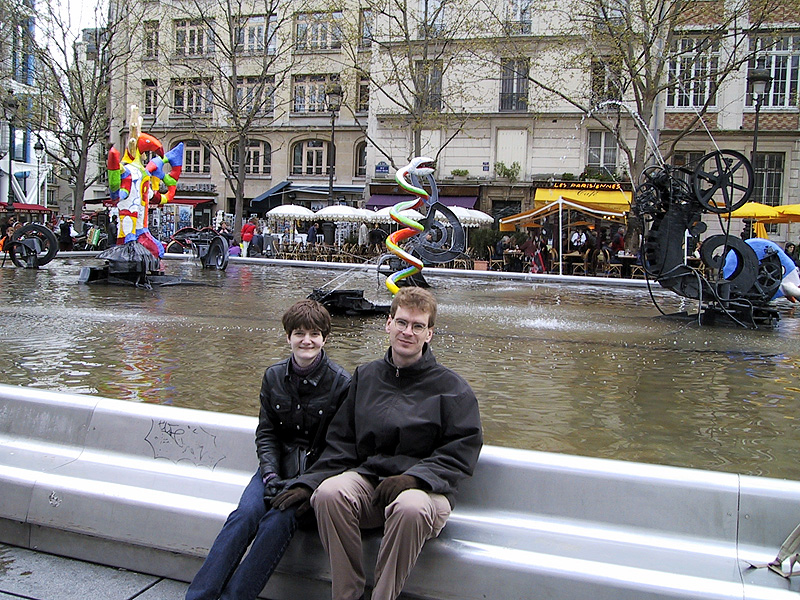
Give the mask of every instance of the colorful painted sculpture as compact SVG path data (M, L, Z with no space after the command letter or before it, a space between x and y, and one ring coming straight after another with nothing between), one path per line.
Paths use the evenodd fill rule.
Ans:
M386 281L386 286L393 295L399 290L397 282L421 272L424 264L437 264L446 263L464 255L465 245L465 233L459 220L449 208L438 201L438 189L433 175L434 169L434 159L425 156L415 158L407 165L396 172L396 181L402 189L416 196L414 199L398 203L390 211L391 218L406 227L397 231L388 237L386 243L388 250L410 266L390 275ZM424 204L426 212L423 219L419 222L402 214L403 210L421 208ZM429 194L420 184L421 176L426 179L431 190ZM437 219L437 213L441 213L448 223L448 228ZM405 247L401 249L400 244L407 240Z
M148 227L148 210L150 202L165 204L174 197L177 181L181 173L183 156L183 143L179 144L165 154L162 143L156 138L141 131L142 120L137 105L132 105L130 111L130 132L124 155L120 157L119 151L113 146L109 152L107 163L111 201L115 201L119 212L119 220L117 244L123 244L134 240L142 244L156 257L161 257L164 252L164 245L150 234ZM157 154L145 165L142 160L142 153L147 151Z

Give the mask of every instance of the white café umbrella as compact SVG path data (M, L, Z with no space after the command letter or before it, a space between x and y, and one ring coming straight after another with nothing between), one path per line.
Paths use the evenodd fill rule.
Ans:
M333 205L322 208L315 213L315 217L321 220L325 220L337 222L348 222L352 223L361 222L365 222L371 218L371 214L365 210L343 205Z
M492 217L483 212L458 206L451 206L453 207L448 207L464 227L478 227L485 224L493 223L494 221ZM446 219L441 213L437 212L437 220L447 223Z
M374 213L374 221L380 223L389 223L394 222L390 215L390 210L394 207L385 207ZM424 217L421 213L414 209L409 209L400 211L399 215L418 221Z
M468 212L478 225L489 225L494 223L494 218L490 215L486 213L479 210L473 209L467 209Z
M305 220L307 221L313 219L315 215L314 212L309 209L302 206L291 204L277 206L266 213L267 218L280 219L292 219Z

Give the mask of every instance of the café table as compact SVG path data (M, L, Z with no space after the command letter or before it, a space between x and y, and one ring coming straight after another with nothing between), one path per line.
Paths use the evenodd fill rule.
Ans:
M631 268L639 258L636 254L629 254L626 252L618 252L611 260L617 260L622 266L620 276L624 279L631 279Z
M584 259L584 255L577 251L567 253L562 256L563 274L567 275L571 275L573 271L573 266L578 263L583 263Z
M522 258L523 252L520 250L512 249L508 249L503 252L504 264L504 270L511 272L522 272Z
M638 255L620 252L614 257L621 265L621 278L631 279L632 267L638 259Z

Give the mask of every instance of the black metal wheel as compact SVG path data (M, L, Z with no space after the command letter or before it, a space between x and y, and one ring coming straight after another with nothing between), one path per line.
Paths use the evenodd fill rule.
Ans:
M9 251L10 256L15 265L25 267L29 266L28 257L35 252L37 265L44 265L51 261L55 256L58 250L58 242L54 233L46 227L35 223L28 223L14 233Z
M713 152L703 157L696 166L693 173L693 184L696 197L703 207L713 213L719 214L731 212L743 206L749 199L752 194L754 186L753 168L749 160L741 153L730 150L723 150Z
M216 236L211 242L208 249L208 253L206 257L206 266L214 266L220 270L225 270L228 264L229 254L229 248L227 240L221 236Z
M771 299L777 291L783 279L783 266L777 254L773 254L763 258L759 264L755 287L758 293L767 300Z
M166 253L170 253L183 254L185 250L183 245L179 242L175 240L172 240L166 244L165 251Z

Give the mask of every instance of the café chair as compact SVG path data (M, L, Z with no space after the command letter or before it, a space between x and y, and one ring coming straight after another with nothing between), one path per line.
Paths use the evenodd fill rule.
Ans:
M589 248L582 254L583 260L574 264L572 270L572 275L591 275L591 261L593 249Z
M504 258L494 258L494 250L491 246L487 246L488 258L488 270L504 270Z

